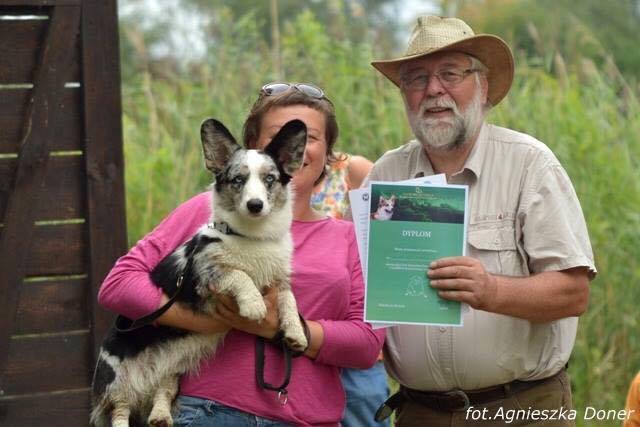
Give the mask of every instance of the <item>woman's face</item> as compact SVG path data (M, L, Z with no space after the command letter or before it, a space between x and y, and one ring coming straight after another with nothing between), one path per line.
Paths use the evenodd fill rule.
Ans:
M324 168L327 160L326 155L327 149L326 134L326 119L324 113L304 105L291 105L293 106L276 107L272 108L263 116L257 142L255 147L262 150L268 145L283 125L292 120L298 119L305 123L307 130L307 140L302 168L297 171L293 176L292 182L295 190L299 193L311 191Z

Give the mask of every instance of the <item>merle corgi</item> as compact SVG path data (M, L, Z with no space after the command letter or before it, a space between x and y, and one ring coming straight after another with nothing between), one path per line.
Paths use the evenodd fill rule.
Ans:
M291 175L302 165L307 134L305 124L298 120L287 123L264 150L247 150L240 147L225 126L213 119L208 119L201 125L201 136L206 167L216 176L212 187L213 205L211 222L202 226L193 237L161 261L150 274L153 281L167 295L175 295L178 287L182 288L175 303L198 313L213 313L216 301L207 284L215 283L216 291L234 296L242 316L256 320L263 319L267 311L261 294L269 286L277 286L280 328L284 333L284 340L293 351L302 351L308 346L290 284L292 245L290 230L292 215ZM179 376L196 370L201 360L214 353L224 334L205 335L169 327L148 325L130 332L122 332L113 327L101 347L92 385L92 426L119 426L137 425L172 426L171 405L177 393Z

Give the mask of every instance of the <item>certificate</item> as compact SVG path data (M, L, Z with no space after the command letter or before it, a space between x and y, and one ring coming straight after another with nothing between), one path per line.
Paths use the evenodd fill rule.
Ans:
M462 312L460 302L441 299L430 285L426 272L431 262L442 257L461 256L465 254L468 187L455 185L435 185L386 182L371 182L369 196L369 223L366 271L365 306L365 321L375 323L462 326Z

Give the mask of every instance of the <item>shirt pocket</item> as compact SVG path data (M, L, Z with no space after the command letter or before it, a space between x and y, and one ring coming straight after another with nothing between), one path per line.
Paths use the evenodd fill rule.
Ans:
M523 275L522 262L518 253L515 234L514 223L510 222L507 223L503 222L499 224L492 224L488 226L484 224L480 224L470 225L467 238L468 244L468 251L467 255L480 260L487 271L494 274L511 275L515 275L519 276Z

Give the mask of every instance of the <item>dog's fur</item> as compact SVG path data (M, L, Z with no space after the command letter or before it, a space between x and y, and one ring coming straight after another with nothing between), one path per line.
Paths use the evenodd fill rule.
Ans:
M261 292L272 285L278 287L278 303L280 327L284 332L286 342L295 351L306 349L307 343L289 281L292 246L290 231L292 216L290 183L291 175L302 165L307 129L299 119L287 123L264 151L241 149L227 129L220 122L210 119L202 123L201 134L206 166L216 177L213 187L213 211L212 224L204 225L195 236L164 259L151 273L152 281L168 295L175 294L179 277L183 275L182 290L176 304L202 314L213 313L217 301L207 286L214 283L218 292L233 295L239 307L239 313L246 318L260 320L265 317L266 309ZM202 358L212 355L224 334L205 335L163 326L146 326L125 334L112 328L102 346L93 381L93 407L91 423L97 426L128 426L130 418L133 425L173 426L170 409L177 392L179 375L197 370ZM226 234L213 227L214 222L225 222L233 232ZM187 261L190 255L193 263Z
M392 195L389 199L381 195L379 199L378 206L377 210L371 216L372 219L383 221L386 220L391 220L393 215L396 201L396 196Z

